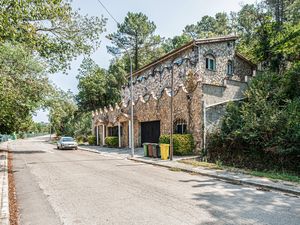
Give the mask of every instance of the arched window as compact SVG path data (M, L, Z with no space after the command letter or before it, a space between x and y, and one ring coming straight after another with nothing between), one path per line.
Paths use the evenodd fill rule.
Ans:
M187 132L187 124L185 120L181 119L177 119L176 121L175 119L174 126L174 133L177 134L186 134Z
M229 75L233 75L233 63L230 59L227 64L227 74Z
M207 56L206 54L206 69L214 71L216 70L216 62L215 58L212 54L208 54Z

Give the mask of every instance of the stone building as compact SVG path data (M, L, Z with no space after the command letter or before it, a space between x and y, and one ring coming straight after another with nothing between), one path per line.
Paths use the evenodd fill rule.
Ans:
M256 66L240 54L235 51L236 36L227 36L225 37L211 38L195 40L167 54L153 62L134 72L133 77L134 127L134 144L137 148L146 142L158 143L160 134L170 134L171 130L175 133L190 133L194 136L195 144L195 151L202 149L206 130L211 128L217 123L224 112L224 105L229 101L243 99L243 93L247 87L247 83L255 72ZM122 103L100 109L93 112L93 131L97 138L98 145L105 145L105 137L110 136L119 136L119 147L131 147L130 134L130 83L122 88ZM171 125L171 102L173 109L173 122ZM173 98L171 98L172 87L173 82Z

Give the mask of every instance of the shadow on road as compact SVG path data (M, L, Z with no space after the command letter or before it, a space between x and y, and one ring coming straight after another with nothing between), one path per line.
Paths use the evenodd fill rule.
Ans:
M189 179L187 180L180 180L180 182L187 183L193 183L192 187L195 188L196 192L193 199L198 202L198 207L209 212L212 217L218 221L218 224L276 224L299 224L299 218L296 207L299 203L295 202L295 198L288 198L283 195L272 192L267 192L245 186L241 186L224 181L221 182L216 179L201 180L193 179Z
M31 151L10 151L11 153L16 154L31 154L44 153L48 153L46 151L42 151L38 150L34 151L33 150Z

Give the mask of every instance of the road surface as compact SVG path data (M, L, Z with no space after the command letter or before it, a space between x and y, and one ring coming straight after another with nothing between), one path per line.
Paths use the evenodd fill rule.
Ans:
M25 140L20 140L11 143L11 149L14 154L14 166L17 196L19 207L21 225L71 225L133 224L173 225L194 224L231 224L235 225L242 224L265 224L300 225L300 198L282 193L261 191L251 187L236 185L208 177L180 172L176 172L163 168L122 159L83 151L68 151L56 150L53 145L46 143L44 138L33 138Z

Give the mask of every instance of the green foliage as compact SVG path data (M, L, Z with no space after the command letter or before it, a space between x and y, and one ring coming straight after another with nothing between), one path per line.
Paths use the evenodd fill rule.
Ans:
M209 16L207 15L202 17L200 21L199 21L195 24L187 25L184 30L183 32L184 34L189 36L194 39L210 37L217 36L227 35L231 33L231 28L229 19L227 14L225 13L220 13L222 12L215 14L215 17Z
M107 71L101 68L91 59L85 58L80 67L79 74L77 78L79 82L78 86L79 92L76 97L77 102L80 110L86 112L98 109L109 105L113 105L120 100L120 94L121 86L125 81L125 73L122 73L121 69L119 69L118 64L121 61L115 61L115 64L111 65L109 71Z
M78 12L73 10L69 1L61 0L34 1L30 0L15 1L6 0L2 0L0 7L0 44L8 41L14 43L21 43L25 45L45 60L50 67L48 69L53 72L68 68L69 62L77 56L83 54L90 54L100 43L98 39L103 31L106 20L102 18L82 16Z
M50 88L49 82L47 77L45 74L43 64L39 62L39 59L31 54L30 50L19 44L14 45L7 43L3 44L0 44L0 133L9 133L21 131L25 131L32 123L31 115L33 114L35 110L39 108L41 104L43 104L45 98L49 92Z
M273 0L267 0L255 5L245 5L238 14L237 21L237 31L242 38L238 46L238 50L247 56L255 62L260 62L264 68L269 69L281 74L285 72L289 65L298 61L300 57L299 53L300 45L300 33L299 14L296 16L294 12L299 10L298 0L274 2Z
M30 133L39 134L49 133L49 125L48 123L40 122L32 122L32 125L28 128L28 132Z
M96 145L96 136L92 135L88 136L87 138L89 145Z
M192 41L192 38L189 36L185 34L181 34L183 35L172 37L174 38L169 38L165 40L162 44L163 51L167 53L175 49L179 48L185 44L186 44L191 41Z
M174 155L189 155L193 154L194 146L194 140L192 135L190 134L174 134L173 137L173 147ZM159 141L162 144L169 144L170 142L170 135L161 135Z
M116 56L120 55L125 48L129 53L132 57L134 65L134 70L138 69L142 66L152 61L156 58L160 56L163 52L159 52L159 45L161 42L160 36L154 35L155 30L156 26L153 22L149 20L147 16L141 13L135 13L129 12L125 18L123 23L119 24L117 32L110 34L108 38L112 39L113 46L107 48L109 52Z
M108 136L105 138L105 142L108 147L118 147L119 141L118 137L114 136Z
M300 92L299 79L296 74L300 75L300 64L293 67L290 71L281 76L273 73L264 73L259 75L253 80L245 94L246 100L238 104L232 103L227 105L227 112L223 120L220 131L208 138L210 141L208 149L209 156L211 160L215 160L220 159L228 163L233 163L239 165L245 165L251 168L255 168L262 169L266 168L273 169L284 169L294 171L299 171L300 167L298 157L300 153Z
M75 114L77 110L77 106L76 106L73 94L70 92L66 92L59 90L53 90L52 94L48 99L46 103L46 105L50 110L50 116L49 120L51 123L52 130L59 136L74 136L74 128Z

